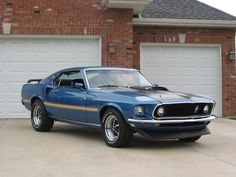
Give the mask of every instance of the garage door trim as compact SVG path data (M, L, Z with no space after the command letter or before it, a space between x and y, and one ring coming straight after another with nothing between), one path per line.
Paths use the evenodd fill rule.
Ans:
M221 114L222 114L223 108L223 99L222 82L222 49L221 45L217 44L177 44L179 43L174 44L170 44L164 43L166 44L160 43L140 43L140 71L141 69L141 59L144 58L142 52L142 47L145 46L157 46L164 47L166 46L173 47L177 46L175 47L215 47L219 49L219 73L220 71L219 78L219 87L220 93L219 97L220 101L219 105ZM221 116L223 115L218 115Z

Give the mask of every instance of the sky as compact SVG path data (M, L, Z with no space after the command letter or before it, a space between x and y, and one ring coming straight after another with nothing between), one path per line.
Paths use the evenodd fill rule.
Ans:
M206 4L210 5L214 7L230 14L236 16L236 0L198 0Z

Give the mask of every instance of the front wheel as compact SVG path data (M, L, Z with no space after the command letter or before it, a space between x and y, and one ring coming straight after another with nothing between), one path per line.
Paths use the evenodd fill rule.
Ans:
M181 142L194 142L200 139L202 137L200 136L196 136L194 137L187 138L181 139L178 140Z
M49 117L45 108L43 104L40 100L36 100L32 105L31 112L31 121L33 128L37 131L46 132L50 131L53 126L54 122L54 120Z
M104 140L107 145L111 147L116 147L116 148L128 146L133 136L132 130L126 122L123 117L116 109L112 109L110 108L103 114L102 125L102 129Z

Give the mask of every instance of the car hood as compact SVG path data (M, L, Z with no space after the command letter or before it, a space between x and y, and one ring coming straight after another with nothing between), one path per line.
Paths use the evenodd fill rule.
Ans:
M156 100L162 103L184 103L207 102L213 102L213 100L212 99L205 96L192 94L185 93L179 92L169 91L151 90L140 89L124 88L115 89L112 89L111 92L114 92L112 93L117 94L129 96L137 96L135 97L143 96L151 98Z

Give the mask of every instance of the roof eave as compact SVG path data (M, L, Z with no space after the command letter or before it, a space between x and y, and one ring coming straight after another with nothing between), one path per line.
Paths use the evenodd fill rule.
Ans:
M134 26L161 26L180 27L202 27L221 28L236 28L236 21L232 20L205 20L187 19L177 19L159 18L133 18L133 22Z
M136 14L140 13L154 0L102 0L101 5L102 3L102 6L109 8L128 9L133 9L133 13Z

